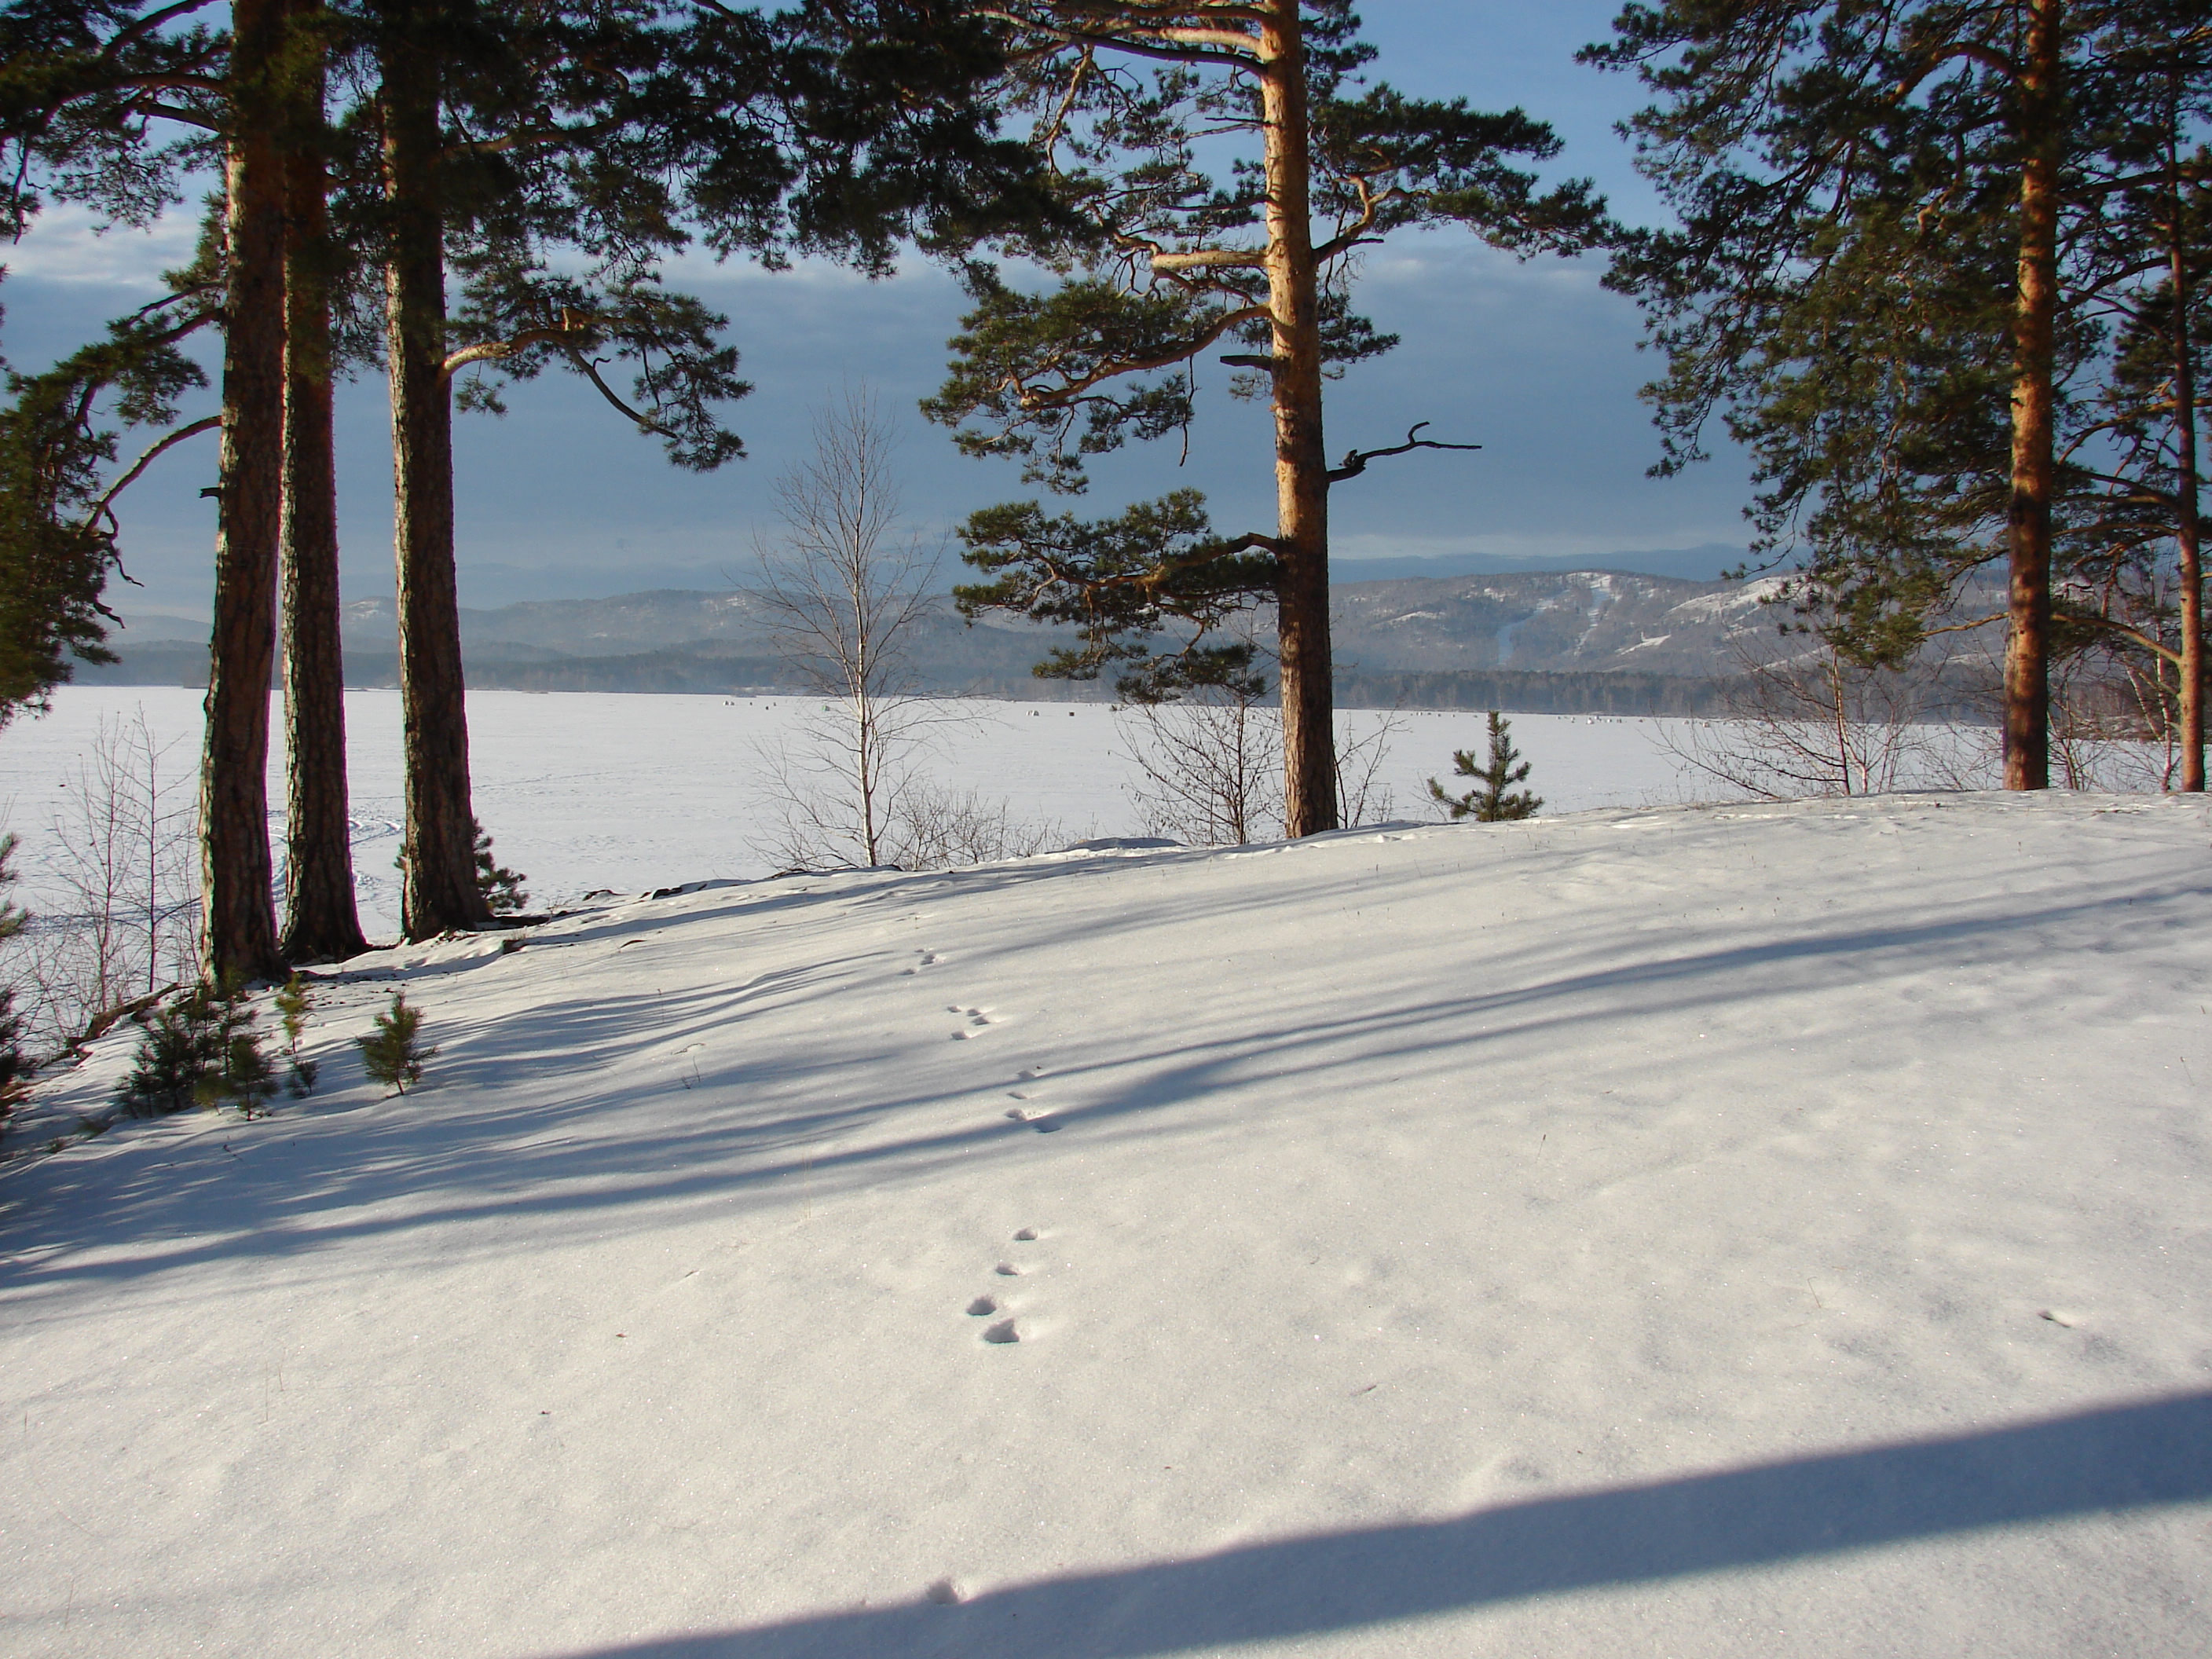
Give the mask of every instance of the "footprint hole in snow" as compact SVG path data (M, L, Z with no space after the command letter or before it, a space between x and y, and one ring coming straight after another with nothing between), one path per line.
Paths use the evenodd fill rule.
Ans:
M990 1326L983 1334L983 1341L994 1344L1013 1344L1020 1340L1014 1320L1009 1318Z
M1015 1233L1012 1237L1018 1242L1032 1242L1037 1239L1038 1236L1037 1231L1032 1227L1024 1227Z
M1031 1126L1039 1133L1054 1133L1065 1126L1059 1119L1042 1117L1030 1121Z
M966 1311L969 1316L979 1317L988 1316L999 1310L999 1304L994 1298L988 1295L976 1297L968 1306Z
M1028 1115L1023 1109L1017 1107L1005 1111L1005 1117L1018 1123L1028 1121Z
M958 1587L949 1578L937 1580L929 1585L925 1593L927 1600L933 1604L947 1605L957 1603L962 1598Z
M1018 1276L1021 1270L1012 1263L1006 1261L1001 1261L994 1268L994 1273L1000 1276L1009 1277Z

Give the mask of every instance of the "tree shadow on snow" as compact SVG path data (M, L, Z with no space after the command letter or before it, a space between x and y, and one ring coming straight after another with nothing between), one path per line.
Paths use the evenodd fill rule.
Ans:
M684 1044L762 1007L834 1006L858 974L885 970L888 958L857 956L757 975L743 982L619 995L574 994L501 1014L442 1024L439 1082L477 1094L467 1113L448 1119L404 1103L276 1120L245 1132L191 1125L113 1152L133 1156L112 1169L100 1152L56 1161L38 1171L36 1207L7 1206L20 1253L0 1263L0 1288L134 1279L222 1258L320 1251L354 1238L457 1224L686 1204L797 1202L864 1183L927 1179L956 1166L1015 1152L1026 1131L1005 1119L994 1073L957 1085L922 1081L900 1093L849 1097L848 1078L896 1075L912 1037L826 1024L818 1040L751 1049L693 1079L678 1069ZM1238 1127L1219 1103L1285 1082L1449 1075L1498 1044L1587 1046L1591 1028L1709 1007L1759 1004L1923 969L1936 949L2002 961L2025 935L2104 908L2102 896L2001 915L1972 903L1906 925L1867 921L1684 951L1681 939L1654 933L1648 955L1591 962L1599 937L1569 929L1498 969L1501 983L1344 1012L1318 987L1310 1006L1271 1006L1271 1018L1228 1036L1154 1032L1155 1041L1063 1064L1054 1071L1058 1127L1161 1139ZM605 1110L629 1098L686 1089L686 1116L644 1133L606 1121ZM476 972L515 972L526 956L472 958ZM654 916L613 931L663 932L684 918ZM534 1091L557 1073L563 1097L548 1103ZM511 1108L497 1093L523 1085ZM948 1125L945 1109L975 1111Z
M647 1639L570 1659L882 1659L885 1656L959 1655L963 1659L1132 1659L1346 1632L1545 1596L1772 1565L1965 1533L2202 1502L2212 1498L2212 1394L2198 1393L1961 1435L1899 1443L1497 1506L1456 1517L1272 1540L1202 1557L991 1589L947 1606L929 1601L819 1614L762 1626ZM2189 1609L2172 1607L2167 1623L2186 1626Z

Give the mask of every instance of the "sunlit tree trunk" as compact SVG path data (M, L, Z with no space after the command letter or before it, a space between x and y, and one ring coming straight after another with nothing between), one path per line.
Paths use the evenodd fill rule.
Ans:
M2178 157L2169 140L2169 271L2172 298L2177 508L2176 528L2179 569L2179 707L2181 751L2181 790L2195 793L2205 791L2203 593L2192 307L2193 283L2186 255L2186 230Z
M1310 164L1305 66L1298 0L1275 0L1260 24L1267 228L1266 269L1269 285L1278 501L1278 556L1282 568L1277 592L1281 707L1284 724L1286 835L1302 836L1337 827L1328 588L1328 471L1324 444L1319 281L1309 220Z
M381 55L385 185L391 211L391 249L386 273L386 320L395 470L395 550L405 808L402 902L403 931L412 940L488 924L491 913L476 883L465 696L454 554L450 383L447 373L442 222L436 175L440 143L440 82L436 58L402 27L393 30Z
M266 977L280 971L268 826L265 775L275 642L283 422L283 177L272 94L280 74L284 20L280 0L234 0L230 133L226 149L227 290L216 585L200 808L203 890L201 961L208 976Z
M2061 0L2028 0L2025 64L2019 91L2027 159L2022 172L2012 407L2011 495L2008 522L2009 546L2009 630L2005 673L2004 787L2013 790L2039 790L2049 786L2049 663L2051 629L2051 586L2054 336L2057 297L2056 243L2060 190L2057 157L2061 149Z

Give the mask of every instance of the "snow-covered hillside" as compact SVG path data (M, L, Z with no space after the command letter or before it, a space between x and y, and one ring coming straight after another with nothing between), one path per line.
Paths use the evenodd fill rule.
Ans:
M254 1125L203 1115L121 1128L0 1176L0 1534L10 1655L654 1656L656 1659L1074 1659L1079 1656L2201 1655L2212 1503L2212 846L2205 804L2050 795L1586 813L1513 825L1375 830L1229 852L1104 848L946 875L860 874L726 884L580 911L529 933L365 957L322 990L323 1092ZM349 1042L402 982L441 1050L419 1096L378 1099ZM51 1092L47 1110L97 1103L124 1060L117 1042Z

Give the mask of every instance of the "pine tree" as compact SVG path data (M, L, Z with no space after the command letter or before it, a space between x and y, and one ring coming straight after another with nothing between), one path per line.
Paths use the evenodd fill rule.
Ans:
M301 1054L300 1047L313 1001L306 983L296 972L275 994L274 1003L284 1035L284 1049L287 1058L286 1091L295 1098L302 1098L312 1093L319 1075L319 1063Z
M132 1066L113 1095L117 1105L130 1115L144 1117L187 1109L196 1103L202 1083L222 1070L228 1057L216 1007L216 996L208 987L197 987L160 1005L149 1014Z
M499 866L494 854L492 836L478 822L472 819L474 859L478 887L492 915L512 915L526 910L530 897L523 884L527 878L523 873Z
M374 0L361 9L362 68L376 84L358 128L372 174L357 220L378 240L387 277L386 340L395 440L401 702L407 763L403 931L417 939L489 919L476 876L453 536L453 410L498 410L501 388L484 376L526 380L550 367L577 373L639 430L661 439L674 465L708 471L744 453L716 409L749 391L719 332L726 321L695 299L662 289L660 264L696 237L718 258L748 253L773 266L805 252L888 271L899 238L968 234L1004 213L992 200L1003 183L1018 201L1027 150L992 138L993 112L974 93L1001 64L988 30L950 0L840 0L770 15L715 3L692 10L586 3L458 10L433 0ZM601 371L617 361L637 369L625 396Z
M0 409L0 728L20 711L43 712L51 687L71 678L74 659L111 664L100 599L108 574L118 562L114 501L158 454L217 424L212 416L175 426L179 397L205 384L205 375L183 349L190 336L218 320L220 278L205 251L191 268L169 274L167 295L108 325L104 338L73 352L41 374L6 375L7 404ZM115 468L125 428L170 428L125 469Z
M249 1119L265 1114L278 1086L274 1067L258 1029L258 1012L251 1006L244 981L234 974L205 999L208 1052L212 1061L193 1085L192 1098L204 1107L234 1105Z
M1645 170L1679 223L1632 240L1607 281L1641 302L1668 373L1650 390L1664 439L1662 472L1700 458L1705 424L1717 415L1753 453L1760 554L1810 556L1795 589L1814 625L1857 662L1906 661L1975 572L2002 562L2006 584L2005 783L2010 789L2048 787L2050 666L2065 631L2054 624L2054 554L2096 443L2083 444L2079 411L2094 401L2114 271L2154 275L2169 263L2156 235L2113 263L2110 231L2127 193L2155 195L2204 165L2143 144L2142 112L2163 101L2198 131L2207 73L2201 0L2026 0L1996 7L1925 0L1869 6L1845 0L1664 0L1622 10L1611 42L1586 51L1586 60L1638 72L1658 100L1630 124Z
M1251 651L1207 638L1235 611L1272 602L1278 638L1288 834L1304 836L1336 824L1328 557L1330 491L1385 455L1480 447L1426 439L1415 423L1403 442L1326 459L1323 382L1396 343L1352 309L1348 291L1360 252L1403 227L1455 222L1515 254L1577 251L1609 231L1583 183L1543 192L1515 159L1547 160L1559 148L1551 130L1517 110L1492 115L1357 82L1370 58L1348 0L1000 0L988 7L1012 46L1009 97L1029 114L1079 233L997 245L1064 276L1044 295L1023 292L981 258L963 266L976 308L964 319L951 376L925 408L971 453L1023 459L1027 479L1069 494L1084 489L1088 457L1188 431L1199 358L1227 345L1232 394L1267 399L1273 412L1277 514L1272 532L1217 536L1196 491L1183 491L1096 523L1046 514L1035 501L991 507L969 522L964 556L990 580L958 591L963 610L1000 609L1079 628L1083 648L1056 653L1037 672L1085 679L1114 665L1129 700L1174 696L1190 685L1251 686ZM1228 178L1217 179L1200 163L1234 148Z
M1510 722L1495 709L1487 713L1488 758L1479 765L1471 751L1454 751L1454 775L1476 781L1478 786L1462 796L1450 795L1434 777L1427 781L1431 798L1449 808L1452 822L1471 817L1482 823L1531 818L1544 803L1530 792L1514 790L1512 787L1527 781L1533 763L1522 759L1510 738Z
M410 1084L419 1083L424 1062L438 1054L439 1049L422 1048L420 1036L421 1012L407 1004L404 989L395 989L390 1008L376 1017L372 1035L354 1040L362 1052L368 1077L404 1096Z

